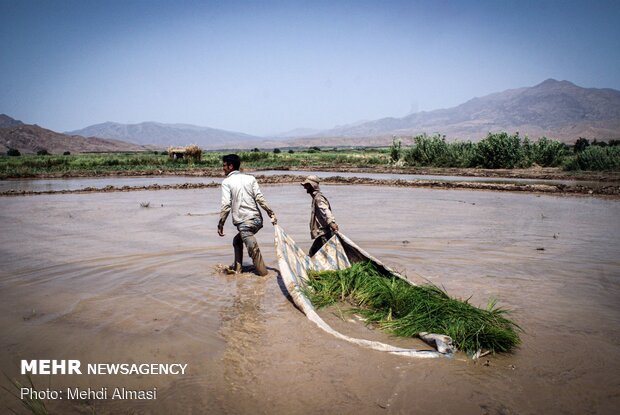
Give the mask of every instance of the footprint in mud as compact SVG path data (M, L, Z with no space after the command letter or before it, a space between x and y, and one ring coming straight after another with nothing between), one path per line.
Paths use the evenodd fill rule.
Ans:
M255 271L255 267L246 265L242 266L241 272L236 272L229 266L218 263L213 268L216 273L226 275L232 275L254 277L260 277ZM272 269L268 268L269 273L265 277L272 275Z

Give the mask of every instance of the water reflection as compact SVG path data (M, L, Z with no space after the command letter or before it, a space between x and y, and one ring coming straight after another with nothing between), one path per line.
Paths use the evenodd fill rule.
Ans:
M111 176L109 177L86 178L54 179L16 179L0 180L0 192L10 191L11 189L19 191L33 191L37 192L44 191L79 190L89 187L98 188L103 188L107 186L113 186L117 187L128 186L147 186L156 184L163 185L168 185L188 183L206 183L215 182L219 183L224 179L217 177L173 176L155 176L139 177Z

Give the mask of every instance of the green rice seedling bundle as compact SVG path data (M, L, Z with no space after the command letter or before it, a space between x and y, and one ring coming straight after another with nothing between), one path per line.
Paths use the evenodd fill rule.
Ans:
M495 352L511 352L520 342L518 325L506 317L507 311L497 307L493 300L486 309L480 309L466 301L449 297L446 292L434 285L413 285L394 275L384 276L371 262L355 263L349 268L337 271L309 272L307 283L304 292L316 307L320 308L342 301L351 302L356 307L353 311L361 314L369 321L398 336L410 337L422 332L438 333L450 336L458 349L473 354L480 349Z

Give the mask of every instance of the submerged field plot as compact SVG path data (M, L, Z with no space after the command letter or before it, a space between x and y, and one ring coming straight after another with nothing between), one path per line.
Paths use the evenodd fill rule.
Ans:
M617 304L620 288L618 201L605 198L327 184L323 188L344 233L377 258L415 282L429 281L455 296L483 308L491 297L513 312L510 316L524 329L520 345L511 354L489 355L476 361L466 358L413 360L369 350L342 341L319 330L287 299L279 278L271 224L256 234L270 272L267 277L220 275L213 266L231 262L231 242L216 235L220 193L218 188L6 197L0 197L0 329L8 335L0 338L0 366L11 377L18 377L20 358L69 358L87 362L130 363L187 363L187 374L171 376L32 376L36 386L71 387L123 387L129 390L158 388L156 401L95 401L96 413L185 413L209 410L215 413L267 412L272 413L332 412L369 414L410 412L412 407L423 413L612 413L618 408L620 315ZM281 224L305 251L311 244L308 232L309 201L299 185L278 184L261 186ZM84 402L49 402L49 409L58 413L79 413L87 410ZM3 393L0 406L16 408L20 405ZM391 342L389 334L374 331L371 338ZM415 340L400 339L397 344L410 348Z

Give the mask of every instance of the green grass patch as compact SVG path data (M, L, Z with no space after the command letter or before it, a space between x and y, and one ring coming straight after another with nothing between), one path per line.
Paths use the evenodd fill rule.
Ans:
M13 177L26 177L41 174L59 173L112 172L123 172L193 170L203 168L221 167L221 154L212 153L204 157L199 161L195 161L186 159L172 160L166 155L158 154L151 152L143 153L115 153L93 154L59 155L25 155L18 157L0 157L0 178Z
M16 157L0 156L0 178L15 177L29 177L40 174L89 173L160 171L164 172L185 171L198 171L204 169L221 168L223 155L231 152L212 151L214 152L203 152L201 160L180 159L174 160L163 154L153 152L135 153L116 153L57 155L24 155ZM308 167L332 167L336 165L344 167L363 167L377 165L387 165L390 159L386 149L325 149L318 152L314 150L297 150L292 153L284 152L278 153L258 151L244 152L237 152L242 159L242 169L290 169Z
M10 389L3 386L3 389L15 398L20 401L22 405L26 410L29 413L36 415L48 415L49 413L44 401L37 397L33 397L27 396L21 399L20 393L23 387L25 388L37 391L30 376L27 376L27 383L24 384L17 380L11 379L5 374L5 376L11 383L14 389ZM6 408L16 415L18 412L10 408Z
M385 276L370 262L355 264L347 269L336 271L310 272L304 292L318 309L339 302L348 301L356 307L354 311L361 314L371 322L376 323L382 328L397 336L410 337L422 332L438 333L450 336L458 349L471 354L480 349L495 352L510 352L520 344L519 326L506 317L507 310L496 307L496 303L492 300L486 309L480 309L465 301L449 297L446 292L434 285L411 285L406 281L393 275Z

